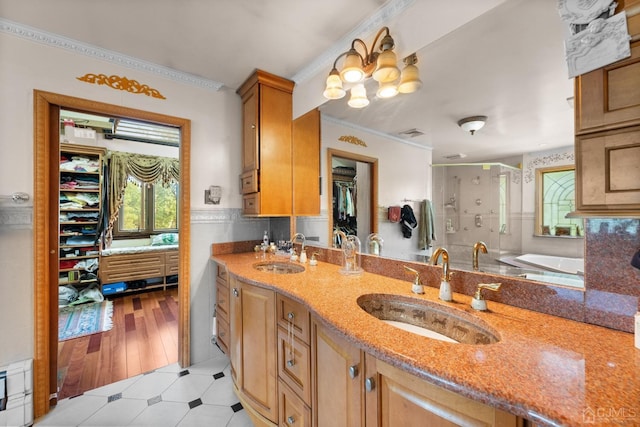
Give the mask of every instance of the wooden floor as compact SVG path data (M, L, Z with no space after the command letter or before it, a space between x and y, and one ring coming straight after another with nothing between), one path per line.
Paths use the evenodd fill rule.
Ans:
M75 396L89 390L162 367L177 362L178 354L178 286L165 290L149 291L112 298L114 310L113 317L113 328L109 331L59 342L58 347L58 399Z

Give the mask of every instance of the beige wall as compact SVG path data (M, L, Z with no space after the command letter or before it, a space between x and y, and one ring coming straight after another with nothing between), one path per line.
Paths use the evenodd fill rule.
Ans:
M210 244L216 239L241 239L247 237L229 232L228 226L233 220L228 210L242 206L238 189L241 101L234 91L224 88L218 91L200 88L65 50L0 33L0 130L0 194L4 196L20 190L33 196L33 90L37 89L190 119L192 123L191 166L191 199L192 217L196 217L192 229L191 268L192 320L192 361L204 360L211 349L210 336L212 308L214 299L212 270L208 258ZM0 347L0 366L33 356L33 266L38 260L32 260L33 244L30 204L17 209L6 202L0 205L0 334L3 343ZM83 82L75 78L87 73L114 74L136 80L160 91L167 99L162 100ZM204 190L211 185L223 186L223 200L216 208L204 204ZM253 221L247 233L262 229L263 225Z

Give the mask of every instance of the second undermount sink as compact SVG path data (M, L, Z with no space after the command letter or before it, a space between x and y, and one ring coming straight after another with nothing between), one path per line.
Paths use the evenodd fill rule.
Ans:
M359 297L357 303L367 313L395 327L426 337L443 341L477 345L497 343L500 339L499 334L483 321L464 311L449 307L426 300L390 294L367 294Z
M305 271L304 266L284 261L267 261L263 262L260 262L253 265L254 268L260 271L276 273L277 274L292 274L299 273Z

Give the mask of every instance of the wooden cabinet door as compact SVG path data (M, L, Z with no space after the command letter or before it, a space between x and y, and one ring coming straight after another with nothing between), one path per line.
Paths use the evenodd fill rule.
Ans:
M272 422L278 423L277 384L277 368L275 298L274 291L257 287L240 281L235 281L239 286L238 294L235 298L240 300L241 310L240 320L241 330L240 360L236 360L240 365L241 376L236 374L239 379L236 385L240 391L258 413ZM238 350L237 346L232 348L232 352Z
M577 134L589 131L605 130L623 126L627 126L640 123L640 42L632 43L631 57L582 75L576 78L575 129Z
M321 136L320 113L318 109L314 109L293 121L293 143L292 150L294 210L293 214L297 216L320 215L320 144Z
M312 365L314 390L313 397L313 427L355 427L364 426L363 376L364 362L364 357L361 351L346 340L314 321L312 325Z
M619 130L580 136L576 138L576 197L578 211L612 211L621 212L640 209L640 126L623 128Z
M482 426L513 427L518 425L517 417L436 386L370 356L366 355L366 379L368 383L366 395L366 427L424 427Z
M241 283L236 277L231 277L229 281L230 290L229 319L229 339L228 343L229 351L231 376L234 383L239 389L243 379L242 370L242 302L240 297L241 287Z
M258 146L259 148L258 133L259 119L258 115L259 95L259 88L257 83L243 96L243 141L242 160L243 172L256 171L259 167Z

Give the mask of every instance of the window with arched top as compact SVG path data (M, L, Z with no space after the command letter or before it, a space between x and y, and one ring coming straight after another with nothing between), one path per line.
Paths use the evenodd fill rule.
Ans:
M535 234L545 236L577 237L583 235L583 220L579 218L568 218L567 215L575 210L575 167L571 165L548 168L541 168L536 170L536 197L537 197Z

